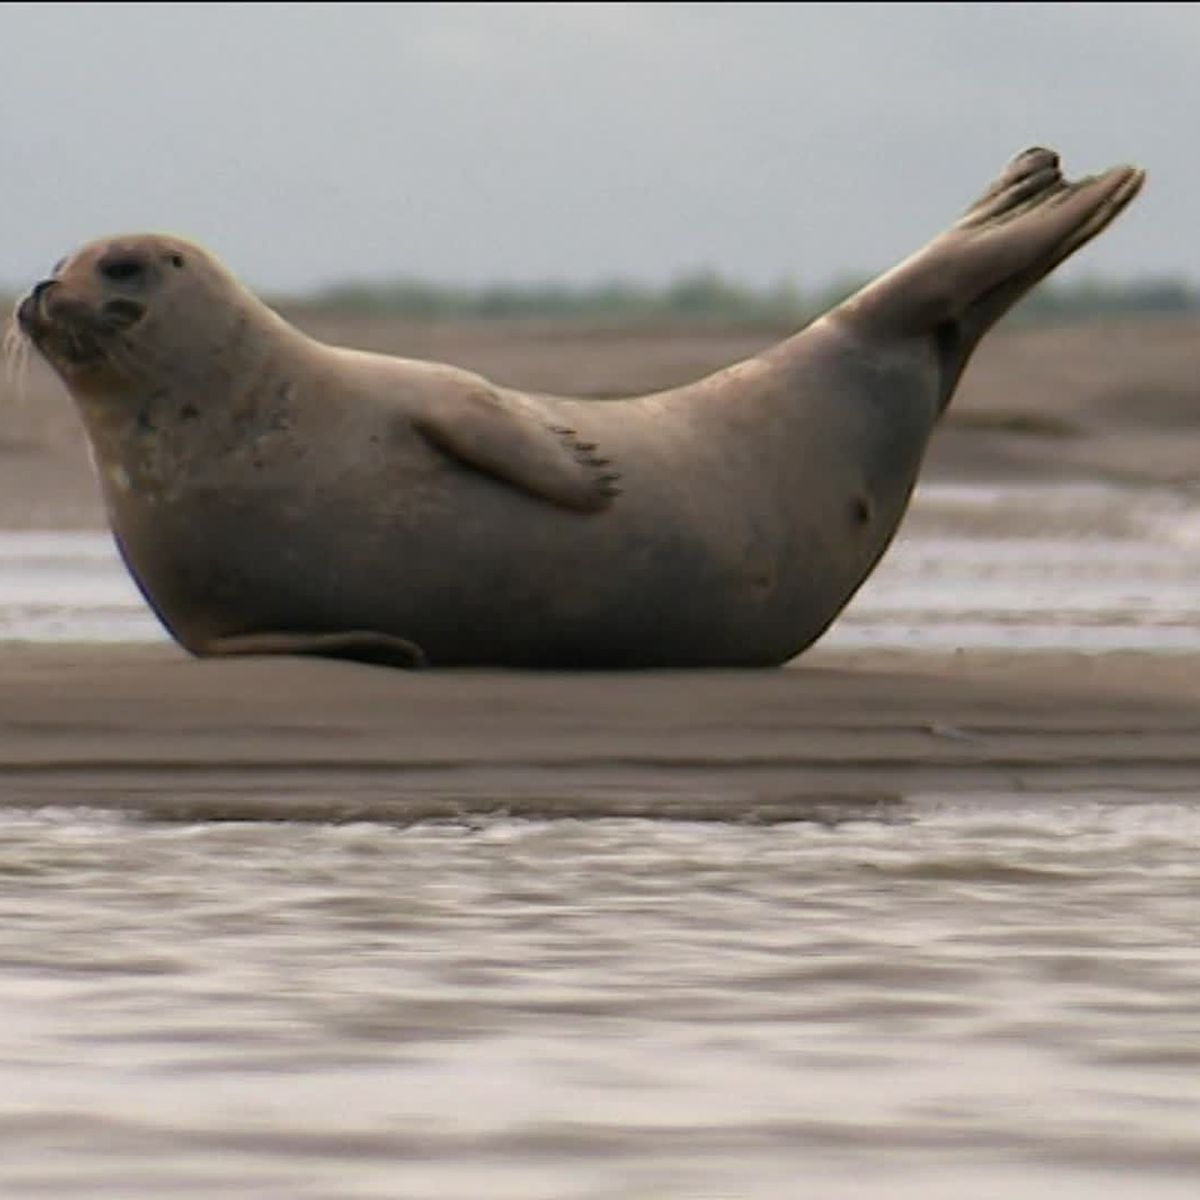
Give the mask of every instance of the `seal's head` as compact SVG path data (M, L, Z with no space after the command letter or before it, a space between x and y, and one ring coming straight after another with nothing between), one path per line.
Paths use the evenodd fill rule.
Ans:
M144 383L165 368L177 369L200 354L226 342L243 306L229 300L248 296L209 253L179 238L145 234L102 239L89 243L56 265L50 276L37 284L17 305L17 323L72 391L91 395L122 390L132 383Z

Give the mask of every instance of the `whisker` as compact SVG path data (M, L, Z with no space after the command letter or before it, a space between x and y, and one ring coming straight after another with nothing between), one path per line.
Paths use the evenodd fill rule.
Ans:
M15 305L0 342L0 357L3 361L6 390L12 394L18 404L24 404L27 398L28 368L31 344L15 317L19 301Z

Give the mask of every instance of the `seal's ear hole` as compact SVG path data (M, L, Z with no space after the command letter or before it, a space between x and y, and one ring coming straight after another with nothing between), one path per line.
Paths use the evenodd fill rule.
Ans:
M182 255L178 253L172 253L166 256L166 260L170 263L171 266L177 269L181 269L185 266L185 261Z
M109 280L117 282L131 282L142 278L145 272L145 264L140 258L129 254L121 254L106 257L100 261L97 268L100 274Z

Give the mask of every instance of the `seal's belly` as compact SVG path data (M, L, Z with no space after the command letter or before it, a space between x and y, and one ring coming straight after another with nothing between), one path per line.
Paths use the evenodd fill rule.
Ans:
M744 564L727 562L703 535L667 521L640 522L627 515L580 516L525 498L484 480L463 479L436 507L427 501L416 514L368 509L355 495L319 494L312 506L300 508L256 491L252 503L227 491L190 502L117 523L128 566L160 619L179 640L194 650L215 637L271 631L318 632L358 629L389 633L419 644L433 663L468 663L588 665L695 661L698 646L716 662L742 659L747 616L776 576L762 557Z

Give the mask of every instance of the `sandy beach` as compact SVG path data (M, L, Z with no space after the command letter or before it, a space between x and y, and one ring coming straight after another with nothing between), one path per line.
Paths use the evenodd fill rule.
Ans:
M1099 793L1140 797L1191 795L1200 779L1200 657L1151 655L839 654L817 650L779 671L571 675L448 671L412 675L348 664L296 661L192 662L172 648L6 647L0 714L0 803L10 806L75 805L114 807L161 819L278 819L411 821L501 812L530 816L634 815L743 821L824 820L883 814L909 797L945 794Z
M1200 782L1200 661L1191 654L812 651L784 670L756 673L541 675L460 672L407 675L350 665L292 661L195 663L172 647L8 645L0 647L0 801L5 804L114 803L158 815L413 819L484 811L659 814L767 820L822 813L821 805L885 806L913 793L1101 790L1144 794L1192 792ZM1001 331L985 344L929 454L926 477L973 482L1100 481L1128 488L1195 489L1200 321L1165 320ZM777 336L774 331L589 329L547 324L440 326L298 314L296 319L327 340L456 362L530 388L607 396L665 387L751 353ZM93 529L103 523L79 428L63 394L42 368L31 364L20 398L11 389L0 406L0 528Z

